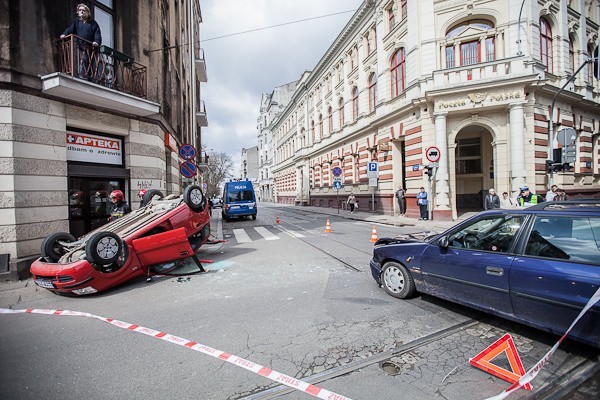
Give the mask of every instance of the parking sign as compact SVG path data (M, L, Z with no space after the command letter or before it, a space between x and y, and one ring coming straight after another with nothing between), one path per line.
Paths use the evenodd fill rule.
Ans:
M367 175L368 178L378 178L378 162L368 162Z

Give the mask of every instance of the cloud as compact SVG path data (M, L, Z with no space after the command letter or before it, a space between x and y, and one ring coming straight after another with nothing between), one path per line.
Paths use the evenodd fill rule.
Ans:
M273 88L299 79L304 70L312 70L351 17L352 12L334 16L202 42L207 66L208 82L201 85L201 96L205 102L209 124L202 132L203 141L216 151L228 153L232 156L234 163L239 163L242 148L248 148L257 145L257 118L259 114L261 94L271 92ZM363 1L356 0L205 0L201 4L202 10L201 39L205 40L234 33L350 10L356 10Z

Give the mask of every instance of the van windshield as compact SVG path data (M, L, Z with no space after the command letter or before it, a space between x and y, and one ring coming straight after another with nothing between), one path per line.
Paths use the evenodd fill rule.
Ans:
M227 201L231 203L232 202L247 201L253 201L253 194L252 190L237 189L233 189L228 192L228 196Z

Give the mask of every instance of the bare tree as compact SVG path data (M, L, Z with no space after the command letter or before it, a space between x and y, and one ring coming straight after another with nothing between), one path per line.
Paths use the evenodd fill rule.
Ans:
M206 195L210 197L220 196L225 182L232 177L233 163L231 156L222 152L216 152L212 153L208 153L208 171L204 173L204 181L207 185Z

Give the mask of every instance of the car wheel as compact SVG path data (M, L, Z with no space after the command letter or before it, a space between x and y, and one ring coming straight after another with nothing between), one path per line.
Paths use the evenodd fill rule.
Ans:
M252 220L256 220L257 216L255 213L253 216L252 214Z
M401 264L394 262L389 262L385 264L381 274L381 280L384 290L390 295L397 298L404 299L413 296L416 292L414 281L409 271Z
M62 243L70 243L76 241L75 237L69 233L63 232L57 232L59 233L54 233L48 236L42 241L41 246L41 256L49 260L54 263L58 261L65 253L64 247Z
M156 189L151 189L146 192L146 193L143 198L143 202L146 206L147 205L151 202L154 197L157 196L161 199L165 196L163 194L160 190Z
M227 222L229 221L229 219L226 214L222 213L222 219Z
M183 194L183 199L186 204L194 211L200 211L205 207L206 199L202 192L201 188L196 185L191 185L186 187Z
M96 264L103 265L111 264L118 260L123 252L124 245L122 239L115 233L103 231L95 234L90 238L86 244L86 253L88 260Z

